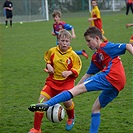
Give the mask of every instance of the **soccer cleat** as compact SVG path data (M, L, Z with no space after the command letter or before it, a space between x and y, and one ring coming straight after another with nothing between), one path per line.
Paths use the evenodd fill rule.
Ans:
M27 133L42 133L41 129L38 130L34 128L30 129L31 130Z
M88 55L85 50L82 50L82 55L86 57L86 59L88 59Z
M68 131L72 129L74 125L74 119L68 119L67 121L66 128L67 132Z
M37 103L39 104L31 104L28 109L33 112L38 111L48 111L46 110L50 107L46 104L42 103Z

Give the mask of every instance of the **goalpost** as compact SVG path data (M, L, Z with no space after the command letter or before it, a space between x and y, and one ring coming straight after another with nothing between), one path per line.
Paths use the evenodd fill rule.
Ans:
M49 21L49 13L48 4L48 0L29 0L29 5L28 9L29 7L29 12L28 17L29 15L29 20L27 21L35 21L33 22L38 21ZM35 7L37 9L37 8L38 6L38 10L36 10L36 12L35 11ZM34 1L34 6L33 4ZM35 13L32 12L34 11Z
M92 9L91 4L91 0L88 0L89 6L89 11L90 13Z
M49 15L48 4L48 0L25 0L25 5L28 11L27 10L28 21L49 21Z
M30 22L45 21L49 21L49 13L48 4L48 0L19 0L15 1L17 0L12 0L13 6L13 21L16 22ZM4 16L0 17L2 18L1 21L4 22L4 18L5 20Z
M115 11L120 11L121 9L121 1L119 0L112 0L112 10Z
M45 19L45 13L46 15L46 20L48 21L49 20L49 16L48 5L48 0L42 0L42 11L43 13L42 14Z

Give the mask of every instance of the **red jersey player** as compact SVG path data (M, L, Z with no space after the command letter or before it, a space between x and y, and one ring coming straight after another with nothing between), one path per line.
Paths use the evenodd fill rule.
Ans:
M107 42L107 43L102 42L102 34L100 30L95 27L91 27L84 32L84 36L88 46L91 50L95 50L94 55L93 53L92 58L90 66L77 85L71 89L67 91L65 91L57 95L46 102L39 104L32 104L29 108L30 111L35 111L39 110L41 111L45 111L49 108L48 107L61 102L67 101L78 95L82 94L86 92L97 91L101 91L100 95L97 97L94 103L92 108L91 119L91 123L89 133L98 133L98 130L100 125L100 121L101 113L100 114L101 109L107 106L112 100L118 96L119 92L123 90L125 85L126 79L124 68L121 61L120 56L120 55L125 54L126 50L131 53L132 57L133 55L133 47L131 44Z
M54 22L53 26L52 35L57 37L56 45L57 44L58 46L58 35L60 30L65 29L69 31L71 31L72 35L72 38L76 38L75 31L74 32L74 27L71 25L63 21L61 21L61 12L57 10L54 10L53 14L52 15ZM80 51L75 51L78 55L82 55L86 57L88 60L88 55L85 50L78 50Z

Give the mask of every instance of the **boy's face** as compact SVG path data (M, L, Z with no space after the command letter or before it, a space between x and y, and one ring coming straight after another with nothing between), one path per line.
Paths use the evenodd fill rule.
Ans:
M54 18L53 16L53 20L56 22L54 23L58 23L60 20L60 18L57 14Z
M97 6L97 2L96 1L92 1L91 6L92 4L92 8L93 7Z
M64 36L65 37L60 37L59 40L59 47L62 52L66 52L69 48L70 44L70 38L68 38Z
M88 35L89 36L85 36L85 39L88 47L92 50L98 49L99 45L98 41L99 39L97 36L93 38Z

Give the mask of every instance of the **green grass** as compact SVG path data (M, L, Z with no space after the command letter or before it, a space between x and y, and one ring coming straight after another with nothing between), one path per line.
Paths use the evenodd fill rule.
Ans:
M0 133L23 133L28 132L29 129L33 127L33 114L26 108L32 103L36 103L39 96L40 91L44 84L47 74L43 72L43 68L45 67L45 63L43 59L44 52L55 45L56 38L52 37L51 32L53 21L51 20L48 22L26 23L20 24L15 22L13 28L5 28L3 24L0 25L0 71L1 69L0 78L1 78L0 83ZM127 51L126 54L121 56L126 73L127 78L127 82L124 90L120 92L119 96L111 103L105 108L101 112L101 123L99 133L133 133L133 93L132 89L133 85L133 63L132 65L133 58ZM102 13L103 25L104 31L105 29L105 34L110 41L115 42L129 42L129 38L133 33L133 27L126 29L125 26L126 23L132 23L133 17L130 13L127 17L124 13L118 13ZM73 99L75 103L76 122L74 127L69 133L87 133L89 128L90 122L90 117L92 105L99 94L99 92L91 92L78 96ZM85 49L89 54L89 59L87 60L81 56L81 59L83 63L83 67L79 76L75 83L77 83L82 76L86 71L89 65L90 59L93 52L87 48L83 35L84 32L89 25L87 21L88 16L82 17L83 12L81 15L73 15L73 17L63 17L63 20L73 25L74 26L77 37L76 39L72 40L72 46L74 50L78 50ZM45 133L68 133L64 129L67 117L65 119L60 123L52 123L47 120L43 118L42 129ZM76 16L80 16L79 18Z

